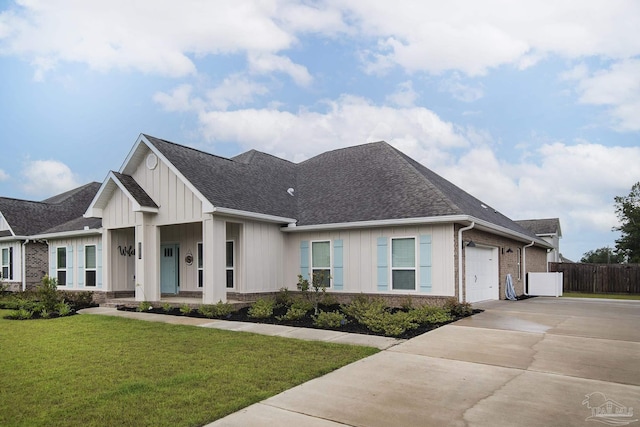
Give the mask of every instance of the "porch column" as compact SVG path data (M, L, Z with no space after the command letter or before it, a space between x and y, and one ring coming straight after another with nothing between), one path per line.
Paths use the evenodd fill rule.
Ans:
M203 274L204 281L203 286L203 304L213 304L221 301L226 302L226 271L225 267L226 257L225 253L226 249L226 222L210 214L205 214L205 218L203 221Z
M160 229L155 225L151 223L150 214L138 212L136 212L135 240L136 242L135 253L136 261L136 278L135 295L136 301L160 301L161 297L160 278Z

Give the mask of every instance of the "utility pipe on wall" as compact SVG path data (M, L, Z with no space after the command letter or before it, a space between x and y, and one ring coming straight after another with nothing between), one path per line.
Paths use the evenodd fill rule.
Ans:
M462 265L462 251L463 247L462 232L475 228L475 223L473 220L470 225L466 227L460 228L458 232L458 284L459 302L462 303L463 301L463 289L462 270L463 272Z
M527 288L528 287L526 271L526 248L530 247L534 245L534 241L533 240L530 244L523 246L522 251L522 277L524 278L523 285L523 289L524 295L528 295Z

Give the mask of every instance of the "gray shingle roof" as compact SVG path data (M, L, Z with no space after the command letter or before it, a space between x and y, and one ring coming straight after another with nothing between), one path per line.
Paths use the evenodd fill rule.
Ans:
M113 171L112 172L113 174L127 190L140 206L145 207L149 207L158 208L157 204L153 200L140 185L136 182L134 178L129 175L123 174Z
M87 227L91 230L97 230L101 228L102 224L102 218L89 218L79 217L44 231L39 234L49 234L83 230Z
M258 151L248 152L233 159L227 159L146 135L145 136L214 206L285 217L294 219L296 210L295 199L286 192L288 188L295 188L295 164Z
M40 202L0 197L0 211L16 236L26 236L38 234L46 230L82 216L100 187L100 183L90 183Z
M537 235L544 235L561 234L560 223L559 218L549 218L545 219L540 219L520 220L514 221L523 227L529 230Z
M146 135L143 135L215 206L298 219L297 226L409 218L468 215L536 239L534 234L383 141L329 151L297 164L258 151L252 150L229 159L213 155ZM294 189L293 197L286 191L290 188Z

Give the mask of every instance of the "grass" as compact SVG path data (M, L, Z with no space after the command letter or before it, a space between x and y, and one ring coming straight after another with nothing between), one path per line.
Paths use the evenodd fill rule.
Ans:
M640 295L634 294L602 294L588 293L568 292L564 292L562 296L564 297L579 298L593 298L616 299L640 300Z
M201 426L294 386L377 352L374 348L304 341L188 326L174 325L104 316L79 315L59 319L18 321L0 319L0 426L65 426L72 425L95 426ZM0 309L0 317L10 313Z

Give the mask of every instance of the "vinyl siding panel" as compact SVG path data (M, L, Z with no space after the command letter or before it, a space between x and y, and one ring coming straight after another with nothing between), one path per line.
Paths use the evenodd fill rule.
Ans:
M169 167L160 158L155 169L148 169L144 161L139 164L132 176L154 201L159 207L159 212L153 219L154 224L161 225L202 221L202 202ZM147 150L143 158L151 151Z
M56 267L56 250L60 247L67 247L67 282L66 287L60 286L58 287L77 290L102 290L97 286L86 287L84 277L85 261L78 258L84 255L86 245L96 245L96 257L97 255L97 246L101 245L102 239L101 235L87 236L63 239L51 239L48 241L49 245L49 258L51 261L50 269L55 275ZM102 282L98 277L97 283Z
M240 238L236 248L236 271L238 275L236 282L236 291L241 292L253 292L276 291L285 286L283 271L284 240L286 236L280 230L280 225L250 221L242 221L239 226ZM288 278L288 285L295 287L298 273L294 273L292 278ZM299 242L297 248L299 252ZM296 269L300 269L298 264Z
M295 289L296 278L300 268L300 241L329 240L334 241L339 239L343 240L343 292L362 293L378 293L378 238L385 237L390 241L390 237L415 237L418 244L422 235L429 235L431 239L431 288L429 293L414 292L419 294L439 296L453 296L455 292L455 277L454 246L455 242L453 225L427 225L411 227L395 227L319 232L285 233L287 238L284 262L285 278L285 285L290 289ZM391 292L386 289L385 293Z

